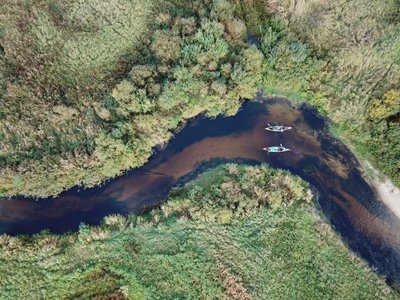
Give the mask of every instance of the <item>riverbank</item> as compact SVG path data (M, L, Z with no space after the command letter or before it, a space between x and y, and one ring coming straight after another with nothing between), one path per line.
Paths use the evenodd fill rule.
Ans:
M76 21L67 24L53 17L53 9L46 5L32 4L35 14L22 9L16 0L0 7L0 26L6 34L0 36L5 62L0 64L0 88L4 83L4 93L0 93L0 106L6 100L0 120L0 197L23 196L41 198L55 196L75 186L92 187L123 174L125 171L143 166L152 155L155 146L166 143L184 122L202 114L212 117L235 114L243 101L255 97L263 75L264 56L257 48L246 43L246 25L234 15L235 6L228 2L200 1L195 4L182 1L124 1L123 5L112 3L102 6L103 14L86 4L64 5L63 1L57 0L55 4L66 19L71 18ZM24 18L29 26L23 30L15 30L19 23L19 18ZM82 43L80 27L81 21L89 26ZM52 36L44 38L36 33L43 32L56 32L57 40ZM37 40L44 42L42 50L37 52ZM38 25L41 21L52 19L55 23ZM19 54L20 60L11 59L13 51ZM85 11L77 20L75 9ZM24 69L29 76L14 71ZM56 57L58 63L47 64ZM107 12L115 14L106 18ZM37 76L32 74L41 69ZM29 108L24 106L30 102Z
M370 162L366 161L362 161L362 166L363 164L364 169L368 170L366 176L371 186L373 186L380 200L385 203L396 216L400 219L400 188L396 187L390 179L386 176L377 170L372 166Z
M400 219L400 188L395 185L390 178L375 168L371 163L360 151L359 147L350 141L349 137L336 125L330 128L330 132L338 139L346 145L352 152L360 164L364 177L370 185L370 186L374 188L379 200L382 202Z
M266 165L256 167L228 164L200 175L197 179L171 192L167 202L143 216L131 215L127 218L115 215L106 218L100 227L81 225L79 232L61 235L56 235L45 232L33 237L12 237L4 235L0 236L0 299L31 298L61 299L70 298L167 299L284 299L295 298L332 299L399 299L399 293L387 285L382 277L373 272L364 261L351 252L326 222L315 218L308 188L305 182L285 171L269 169Z

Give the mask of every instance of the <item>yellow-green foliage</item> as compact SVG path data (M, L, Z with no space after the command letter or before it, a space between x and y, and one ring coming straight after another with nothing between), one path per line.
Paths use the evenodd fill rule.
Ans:
M39 196L54 195L69 187L79 184L92 185L122 173L126 169L140 166L147 160L156 144L165 143L179 124L203 112L213 116L223 113L232 114L237 112L241 99L254 97L261 80L263 57L257 49L244 44L246 28L243 22L234 15L235 7L227 2L221 7L217 1L199 1L194 4L137 0L89 1L58 1L3 0L4 4L0 8L1 43L4 50L0 54L1 87L5 89L0 95L0 196L20 194Z
M138 0L94 1L35 1L25 0L13 1L3 0L0 6L0 22L2 51L0 55L2 79L6 81L0 97L0 195L22 193L36 195L46 195L58 192L67 187L83 181L93 182L89 170L100 163L93 155L95 146L94 139L98 135L103 125L97 121L94 111L103 93L116 79L118 75L125 67L120 65L120 60L132 53L148 28L153 11L151 2ZM46 186L46 181L52 182L53 186Z
M300 89L310 94L314 93L323 94L326 103L325 107L334 121L343 122L349 120L362 122L371 100L375 97L381 97L387 90L400 85L400 69L398 56L400 49L399 26L396 13L398 5L397 1L372 1L362 0L340 1L323 1L319 0L305 1L273 1L267 6L268 12L277 15L268 23L276 30L276 16L281 18L279 29L285 29L307 49L310 57L307 62L312 59L316 65L321 64L321 68L314 73L306 72L297 76L305 75L303 86L293 85L294 89ZM286 65L286 73L297 73L289 61ZM309 64L304 63L296 67L303 71L309 69ZM283 54L273 52L269 55L279 57ZM291 51L293 41L285 51ZM278 35L277 42L282 39ZM284 77L281 82L286 82Z
M267 74L264 85L269 93L286 95L295 100L305 100L318 107L320 111L329 116L356 145L361 152L399 185L400 179L399 159L400 151L398 117L399 107L397 102L398 96L395 91L400 89L400 42L399 3L395 0L386 1L382 0L373 1L361 0L325 1L321 0L303 1L295 1L289 0L279 1L265 0L266 5L258 11L264 13L264 21L260 27L261 41L260 47L267 60Z
M189 219L194 220L228 222L236 218L245 216L257 210L262 206L267 206L274 208L290 206L295 203L304 202L310 202L312 198L307 186L300 178L291 176L287 172L281 171L273 171L269 169L264 165L259 167L244 167L233 164L229 164L225 168L203 176L192 184L188 184L184 189L178 189L177 194L172 191L171 196L176 200L164 204L162 208L165 215L169 216L173 214L182 215Z
M351 253L327 224L316 220L307 203L310 199L307 184L283 171L272 171L265 166L251 167L230 164L204 174L200 178L182 188L175 189L169 197L169 201L146 215L124 217L116 215L108 216L100 227L81 226L79 232L59 236L45 233L31 237L20 237L0 236L0 299L14 299L285 299L398 299L399 294L387 286L384 281L369 269L366 263ZM281 188L281 195L274 194L275 188Z
M400 113L400 91L392 90L384 94L383 99L375 99L373 100L369 109L368 115L371 119L376 120L380 120L385 119ZM399 118L400 120L400 115Z
M392 90L384 94L383 98L373 100L367 114L368 118L363 127L351 125L346 125L350 132L344 134L353 141L354 141L365 157L372 159L376 165L394 180L395 184L400 185L400 161L399 157L400 151L400 94L398 90Z
M103 73L102 76L106 76L105 70L115 70L118 59L129 53L137 44L137 42L141 40L143 33L147 31L152 5L152 1L137 0L133 1L121 0L113 0L105 2L98 0L91 0L87 1L79 0L73 2L69 12L65 19L66 23L81 29L66 41L63 48L62 64L67 67L70 72L82 70L90 74L94 71Z

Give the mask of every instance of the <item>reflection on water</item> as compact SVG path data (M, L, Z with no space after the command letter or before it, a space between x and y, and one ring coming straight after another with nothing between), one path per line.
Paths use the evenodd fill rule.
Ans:
M304 106L296 109L282 99L246 103L235 117L220 117L214 120L199 118L189 124L171 141L165 149L154 155L148 164L141 168L128 173L99 187L80 191L74 189L61 194L58 198L35 201L31 199L17 199L0 201L0 232L9 234L34 233L46 228L57 233L76 230L81 222L89 224L98 224L104 216L114 213L126 214L133 211L139 212L156 204L165 199L170 189L188 175L207 162L246 160L255 163L266 162L273 167L287 169L309 182L318 190L320 206L335 229L340 233L351 248L366 259L391 281L400 284L400 221L377 198L375 193L362 177L357 160L346 147L327 133L325 121L312 110ZM267 123L292 124L295 128L282 134L267 132L263 129ZM261 150L263 147L281 144L293 150L292 152L277 154L268 154Z

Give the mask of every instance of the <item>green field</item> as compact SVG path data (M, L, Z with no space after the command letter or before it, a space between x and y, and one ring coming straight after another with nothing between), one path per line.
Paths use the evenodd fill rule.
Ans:
M284 171L272 170L265 166L253 167L229 164L205 173L192 182L171 192L167 202L143 216L108 216L99 228L82 225L78 233L54 235L45 232L33 237L0 236L0 299L222 299L398 299L400 295L389 287L359 258L353 255L325 222L316 217L307 184Z

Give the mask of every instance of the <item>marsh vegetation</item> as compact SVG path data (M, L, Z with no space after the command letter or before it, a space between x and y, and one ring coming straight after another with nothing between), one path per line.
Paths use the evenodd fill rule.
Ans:
M373 1L359 0L327 2L318 0L308 1L279 1L263 0L247 1L203 0L191 2L181 1L165 1L117 0L104 3L98 0L84 1L53 1L2 0L0 12L0 108L0 195L6 196L19 194L35 196L54 195L72 186L81 184L90 186L120 174L125 170L143 165L150 156L155 145L165 143L186 120L205 112L210 117L222 114L234 114L243 100L252 98L261 86L268 92L288 95L291 99L307 101L329 116L344 135L348 136L362 154L399 184L400 141L399 114L400 107L399 72L399 1ZM260 38L260 47L247 45L245 38L250 32Z
M357 151L390 177L396 184L400 185L400 36L400 3L395 0L385 1L381 0L371 1L362 0L330 1L315 0L309 1L279 1L260 0L256 1L236 1L242 3L240 15L252 25L252 30L258 33L261 38L260 48L266 59L266 67L263 86L270 93L283 94L295 101L307 101L329 117L340 134L355 144Z
M53 235L47 232L31 237L12 237L4 235L0 237L0 294L2 299L26 298L67 299L77 298L118 299L259 299L305 298L320 299L395 299L400 296L366 266L365 262L351 254L339 238L326 223L315 218L312 211L311 194L306 183L284 171L272 170L263 165L256 167L229 164L205 173L193 182L172 191L166 203L142 216L131 215L127 218L117 215L108 216L100 227L81 226L79 232L62 235Z
M0 196L25 195L39 197L55 195L75 185L92 186L132 168L141 166L150 158L154 145L166 143L187 120L201 114L211 117L235 114L244 100L253 98L260 87L270 94L287 95L290 99L310 103L331 119L337 131L356 145L358 152L400 185L400 7L399 0L345 0L341 1L207 0L190 1L172 0L113 0L105 2L98 0L0 0ZM309 204L311 198L307 184L283 171L272 171L265 167L248 167L228 165L207 173L184 187L175 189L164 204L144 215L108 216L99 227L81 225L79 232L61 235L46 232L30 237L0 236L0 292L3 299L28 298L64 299L69 298L193 298L307 298L398 299L398 293L390 288L357 257L353 256L328 226L314 217ZM259 39L259 45L249 45L245 40L250 33Z
M2 79L0 136L1 195L20 194L38 196L54 195L69 187L79 184L92 185L119 174L124 170L143 165L152 153L152 147L167 141L175 129L186 120L203 112L211 116L236 113L241 99L253 98L259 86L264 56L258 49L245 43L246 25L233 15L234 6L226 2L208 1L185 5L160 2L116 0L106 4L100 1L21 1L3 1L1 8L1 65Z

